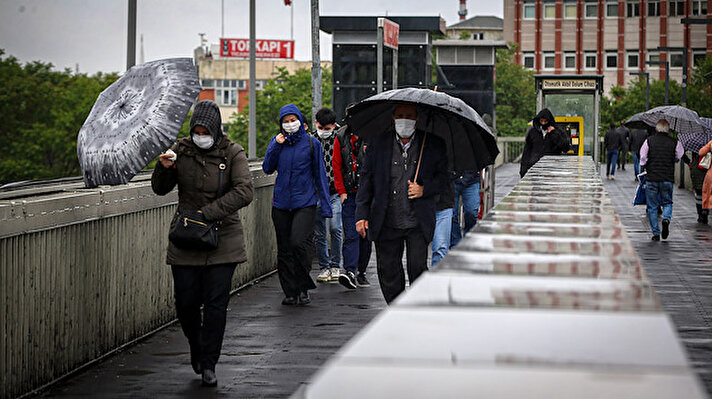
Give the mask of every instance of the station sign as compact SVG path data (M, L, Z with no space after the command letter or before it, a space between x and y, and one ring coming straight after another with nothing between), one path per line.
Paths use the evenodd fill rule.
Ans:
M256 40L256 58L290 59L294 58L294 40ZM223 57L249 58L250 52L250 39L238 39L220 38L220 56Z
M391 20L384 18L378 18L378 25L383 28L383 44L387 47L394 49L398 49L399 31L399 25Z
M571 90L592 89L596 89L596 80L572 79L543 79L541 89L556 89Z

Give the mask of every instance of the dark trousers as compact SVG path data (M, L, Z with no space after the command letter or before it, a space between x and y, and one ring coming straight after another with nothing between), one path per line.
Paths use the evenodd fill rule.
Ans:
M617 158L618 168L625 168L627 157L628 151L622 150L619 153L618 160Z
M405 290L405 276L402 263L404 245L407 251L406 255L408 278L410 285L427 269L427 260L428 242L419 228L403 229L392 229L384 227L375 243L377 259L377 271L382 292L387 303L392 302L399 294Z
M360 249L359 240L360 236L356 230L355 225L355 208L356 210L355 194L350 194L342 204L343 239L343 246L342 250L343 258L343 266L345 270L355 273L359 262L359 255Z
M237 263L204 266L186 266L172 265L176 310L182 329L190 344L191 357L199 361L204 369L214 370L219 357L226 324L226 314L232 278ZM202 318L201 323L201 305L203 305Z
M311 268L312 254L312 238L316 209L315 205L290 211L272 208L272 218L276 234L278 255L277 260L277 266L279 278L285 296L293 297L302 292L317 288L309 273Z
M365 273L371 256L372 250L372 242L366 238L360 237L359 235L359 249L358 272L361 273Z

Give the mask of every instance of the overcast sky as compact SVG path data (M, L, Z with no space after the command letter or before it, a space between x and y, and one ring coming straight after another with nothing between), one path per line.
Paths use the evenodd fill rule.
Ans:
M38 60L54 64L57 69L74 68L77 63L81 73L124 71L126 62L128 0L0 0L0 48L24 62ZM137 23L137 62L140 61L140 36L143 35L145 61L174 57L192 57L194 48L200 44L198 33L206 33L209 43L217 43L221 35L221 0L138 0ZM400 16L442 16L449 25L458 22L459 0L320 0L321 16L389 15ZM277 39L288 40L290 36L290 10L282 0L256 0L256 35L258 39ZM294 0L294 22L295 60L310 60L310 0ZM225 38L249 38L249 0L224 0ZM502 17L502 0L468 0L468 17L479 15L494 15ZM321 33L321 58L331 60L331 46L330 35Z

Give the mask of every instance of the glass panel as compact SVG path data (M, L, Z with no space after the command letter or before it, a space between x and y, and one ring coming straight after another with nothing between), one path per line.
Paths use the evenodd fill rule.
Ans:
M657 54L650 54L648 58L649 58L649 61L660 61L660 56Z
M683 65L683 56L680 52L676 54L670 54L670 66L673 67L682 67Z
M525 55L524 58L524 66L527 68L533 69L534 67L534 56L532 55Z
M585 4L585 17L589 17L594 18L592 17L597 17L597 10L598 12L597 4Z
M618 15L618 4L606 4L606 16L609 17L617 17Z
M566 55L565 60L565 67L569 69L572 69L576 67L576 59L575 55Z
M607 55L606 58L606 67L609 68L613 68L617 67L617 55Z
M524 4L524 18L527 19L534 19L535 17L535 6L533 5Z
M552 69L555 68L555 56L553 55L545 55L544 58L544 67L548 69Z
M203 79L202 82L202 87L205 88L210 88L214 87L214 80L212 79Z
M628 55L628 67L629 67L633 68L638 67L638 55L632 54L630 55Z
M564 14L565 18L576 18L577 16L577 7L576 5L572 5L566 4L564 7Z
M595 68L596 66L596 56L594 55L586 55L585 58L585 67L588 68Z
M555 5L545 5L544 8L544 18L549 19L553 19L557 16L556 15Z
M592 148L593 127L594 115L594 96L591 94L546 94L544 97L544 102L543 106L549 109L554 116L582 116L584 120L584 154L591 154Z

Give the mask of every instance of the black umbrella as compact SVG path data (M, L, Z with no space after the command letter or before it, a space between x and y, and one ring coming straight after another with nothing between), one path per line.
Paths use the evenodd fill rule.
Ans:
M189 110L197 98L200 88L196 69L191 58L177 58L150 62L133 67L100 94L78 135L77 152L86 187L126 183L161 152L174 142Z
M678 133L678 138L686 151L698 151L701 147L712 139L712 131L704 123L695 111L676 105L672 106L663 106L657 107L642 113L635 114L624 123L628 128L640 128L655 127L658 121L662 119L667 120L670 125L670 129Z
M497 147L496 138L477 112L460 99L441 92L437 92L427 89L406 88L382 92L347 108L347 123L361 137L367 139L386 132L392 125L392 113L396 104L401 103L416 104L418 111L418 128L442 138L446 143L448 155L451 159L454 170L479 170L493 163L499 152Z

